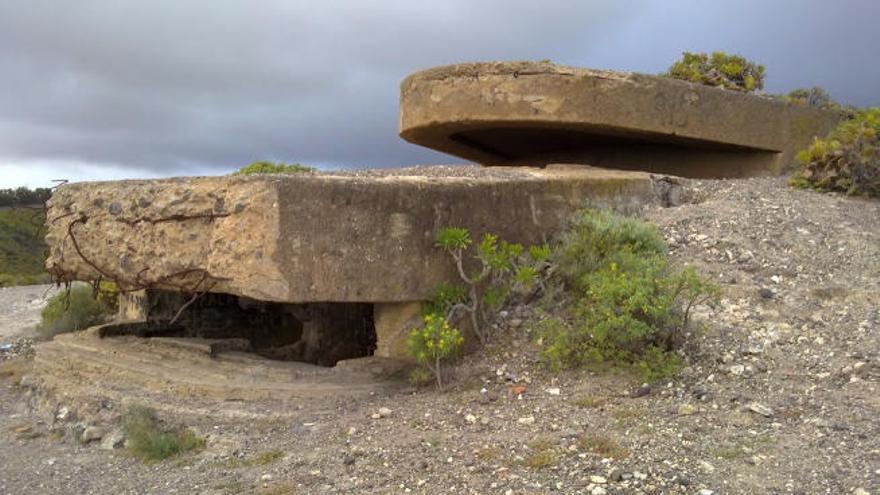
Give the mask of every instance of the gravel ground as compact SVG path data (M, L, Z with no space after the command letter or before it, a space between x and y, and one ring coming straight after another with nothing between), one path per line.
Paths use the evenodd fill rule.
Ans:
M485 351L468 356L453 371L454 384L446 390L381 391L360 400L340 396L304 401L283 420L238 422L208 417L185 420L208 441L204 451L160 463L142 464L102 439L87 444L58 433L69 431L74 417L62 408L47 416L28 407L28 392L2 382L0 389L0 493L430 493L739 494L880 494L880 203L789 189L778 179L688 182L690 204L644 211L644 217L660 226L678 263L695 265L724 286L722 303L698 309L686 367L675 379L648 387L623 374L549 373L540 366L529 333L532 307L509 308L498 320L503 337Z

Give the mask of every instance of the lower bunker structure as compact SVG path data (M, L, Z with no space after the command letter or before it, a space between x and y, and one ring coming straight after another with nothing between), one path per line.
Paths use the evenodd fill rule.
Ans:
M644 173L611 171L586 167L552 166L544 168L469 168L440 166L357 174L307 174L165 179L73 184L60 187L49 203L49 270L61 280L109 280L121 289L120 324L103 330L99 336L134 335L208 345L208 352L247 351L269 358L332 366L341 360L370 356L406 359L406 336L420 323L422 303L431 299L438 284L456 282L458 275L448 255L434 245L438 231L447 227L466 227L477 237L489 232L509 241L530 244L544 243L560 232L574 211L587 206L633 209L645 203L663 201L670 184Z

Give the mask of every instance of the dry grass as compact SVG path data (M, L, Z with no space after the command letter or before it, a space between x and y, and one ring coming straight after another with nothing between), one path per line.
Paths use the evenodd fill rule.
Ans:
M525 458L523 464L530 469L539 470L555 466L558 461L558 455L552 450L546 450L534 452Z
M270 486L261 488L257 492L257 494L262 495L295 495L296 491L293 484L281 483Z
M589 396L584 396L579 398L575 401L575 405L576 405L582 408L594 409L604 407L608 402L607 398L603 397Z
M32 367L32 360L20 359L12 359L0 363L0 379L8 379L15 386L19 385L22 377L30 371Z
M491 446L485 446L477 451L476 450L475 457L480 460L487 462L494 461L498 459L502 456L502 451L500 448Z
M557 464L559 457L555 450L557 443L555 439L544 437L538 437L527 443L531 453L524 459L523 464L530 469L539 470L555 466Z
M596 433L585 433L578 437L578 445L580 449L589 452L608 458L620 460L626 458L630 452L608 436Z

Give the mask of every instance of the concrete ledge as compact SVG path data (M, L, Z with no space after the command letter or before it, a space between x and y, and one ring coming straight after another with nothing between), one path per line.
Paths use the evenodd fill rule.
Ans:
M359 174L317 174L189 178L69 184L59 188L48 203L48 270L67 279L115 279L124 290L149 288L186 292L221 292L260 300L293 303L326 302L405 302L427 300L440 282L457 280L450 260L433 245L438 230L450 226L468 227L476 237L491 231L508 240L528 244L540 243L560 233L573 210L590 205L629 210L659 199L649 174L595 169L587 167L509 168L437 167L364 172Z
M488 165L580 163L604 167L652 171L692 177L731 177L780 173L791 161L795 152L805 147L815 135L824 135L839 122L841 114L793 105L766 98L654 76L568 67L542 62L497 62L454 65L425 70L409 76L401 84L400 135L407 141Z

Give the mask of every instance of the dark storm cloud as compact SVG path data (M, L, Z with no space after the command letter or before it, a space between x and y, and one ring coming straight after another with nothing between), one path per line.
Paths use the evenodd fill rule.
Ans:
M661 70L684 49L735 51L768 64L771 90L821 83L839 98L855 104L877 104L880 73L871 26L880 16L880 3L868 1L709 2L701 1L503 1L447 0L442 2L398 1L107 1L7 0L0 3L0 188L27 175L83 178L126 175L221 173L255 159L270 158L334 166L393 166L416 162L448 162L456 160L402 142L397 136L398 82L408 73L431 65L486 59L548 59L571 64L652 72Z

